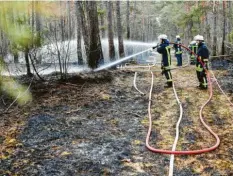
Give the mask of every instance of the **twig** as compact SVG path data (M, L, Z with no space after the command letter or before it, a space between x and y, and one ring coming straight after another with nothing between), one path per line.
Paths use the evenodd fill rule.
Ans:
M6 105L5 101L4 100L2 95L1 98L1 99L4 105Z
M25 94L29 89L31 85L34 78L34 75L33 78L32 78L28 87L22 94L19 93L13 102L8 106L4 112L5 114L10 108L21 96L25 95Z
M18 94L14 101L8 106L4 112L5 113L9 110L12 105L17 101L20 96L20 93L18 93Z
M84 86L86 83L85 81L80 90L82 90Z
M29 54L29 57L31 61L31 63L36 74L39 78L40 80L45 81L39 74L38 71L37 71L33 60L31 54Z

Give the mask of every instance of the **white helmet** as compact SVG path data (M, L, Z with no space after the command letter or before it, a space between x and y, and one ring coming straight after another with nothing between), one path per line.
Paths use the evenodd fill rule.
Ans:
M177 34L176 38L180 38L179 34L178 36Z
M194 38L195 41L199 40L200 41L204 41L204 37L200 35L196 35Z
M196 41L191 41L190 44L196 44Z
M163 34L159 35L158 37L159 41L161 39L167 39L167 35Z

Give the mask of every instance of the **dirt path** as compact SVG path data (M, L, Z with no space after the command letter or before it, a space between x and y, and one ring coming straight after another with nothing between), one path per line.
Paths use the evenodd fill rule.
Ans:
M34 98L32 102L23 107L13 106L7 114L3 114L1 126L2 132L0 138L1 150L0 175L71 175L88 176L113 175L126 176L133 175L142 176L167 175L170 156L152 153L145 148L145 140L148 124L147 108L148 104L148 95L143 96L133 88L134 72L117 70L99 73L95 75L91 74L85 74L70 78L68 84L58 82L39 84L33 84L32 91ZM232 118L233 113L226 100L214 85L214 95L213 100L204 111L205 120L219 136L221 140L221 146L216 150L207 154L188 156L176 156L174 175L180 176L205 175L231 175L233 168L233 150L232 143L233 135ZM177 148L179 150L199 149L213 145L215 141L201 124L199 120L199 108L208 98L207 92L196 89L197 84L194 66L172 71L178 95L184 108L184 114L180 130L180 137ZM172 89L163 89L165 79L158 72L154 72L155 77L152 104L153 131L151 138L151 145L158 148L171 149L175 134L175 125L179 116L179 107L176 102ZM137 86L141 91L148 92L150 87L151 76L149 72L138 73ZM225 90L229 89L227 80L232 79L232 74L221 70L215 70Z

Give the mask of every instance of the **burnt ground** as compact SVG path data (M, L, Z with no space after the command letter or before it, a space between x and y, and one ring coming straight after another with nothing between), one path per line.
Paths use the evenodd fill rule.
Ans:
M70 75L67 82L59 82L50 75L50 79L45 82L33 81L30 89L33 97L32 101L22 106L14 104L7 113L1 114L0 155L0 175L22 175L65 176L69 175L90 176L114 175L124 176L135 175L139 176L168 175L169 162L170 156L149 152L145 146L145 141L148 125L148 94L142 95L133 88L134 71L128 71L116 70L114 71L103 71L95 74L90 73L75 75ZM233 112L225 98L214 84L214 95L212 101L204 110L204 119L219 136L222 144L215 151L200 155L182 156L175 156L174 175L180 176L213 175L217 176L224 175L233 175ZM194 66L172 71L178 95L184 108L184 113L180 129L180 135L177 150L190 150L213 146L215 141L201 124L198 116L200 107L208 98L208 92L196 89L197 83ZM165 78L159 72L155 72L152 106L153 129L150 144L156 148L171 149L175 134L175 127L179 114L179 107L176 102L172 89L164 89ZM223 67L223 61L213 61L212 66L215 74L224 89L232 99L233 84L233 73L232 64L228 62ZM137 85L142 92L148 92L150 88L151 72L138 72ZM19 80L25 84L29 84L28 78ZM6 106L1 102L0 108L2 113ZM6 99L5 104L9 105L11 101Z

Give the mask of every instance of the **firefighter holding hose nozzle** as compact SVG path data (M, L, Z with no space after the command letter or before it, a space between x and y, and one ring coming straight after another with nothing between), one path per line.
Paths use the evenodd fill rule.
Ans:
M208 82L205 70L208 70L208 63L209 55L209 51L204 41L204 37L200 35L198 35L194 37L194 39L197 43L198 47L197 53L196 66L196 70L198 81L199 79L199 84L198 88L201 89L207 89L208 85Z
M158 36L158 40L161 42L156 46L155 46L151 48L153 49L157 48L157 52L161 54L162 56L161 67L162 71L162 75L164 74L167 80L167 85L163 87L167 88L172 87L172 75L170 70L171 64L171 56L170 51L171 53L171 47L169 46L169 42L167 38L167 35L163 34L162 34Z

